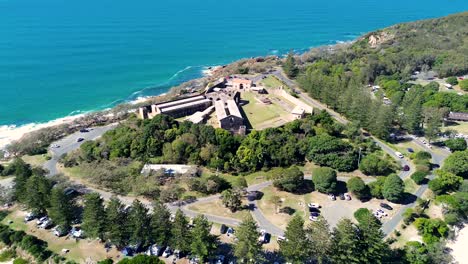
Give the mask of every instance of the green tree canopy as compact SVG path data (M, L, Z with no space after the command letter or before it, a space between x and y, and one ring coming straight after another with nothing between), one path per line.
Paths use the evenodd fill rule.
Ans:
M359 168L364 174L369 175L386 175L391 172L393 171L392 164L387 158L381 158L379 155L375 154L372 154L365 156L360 163Z
M384 198L391 202L397 202L401 201L404 195L404 185L403 181L399 176L395 174L390 174L386 179L382 189L382 194Z
M228 189L224 191L223 191L221 195L223 205L228 208L233 212L234 212L240 209L242 205L241 194L237 191L232 189Z
M326 220L320 215L318 221L311 222L307 227L305 231L307 240L306 248L309 256L313 256L319 264L327 263L327 260L331 258L332 242L332 237L329 226Z
M47 208L49 208L50 204L50 194L52 187L51 183L45 176L39 175L33 175L27 179L26 183L24 187L25 189L25 193L21 195L22 199L28 208L33 211L41 214L45 213Z
M50 207L48 210L48 214L55 224L59 225L63 228L69 229L72 223L75 218L76 206L74 201L69 195L65 194L65 189L62 187L53 187L50 198Z
M171 213L164 204L159 202L155 202L153 206L153 212L151 216L150 224L151 228L151 241L159 245L166 245L169 243L171 235L172 222L170 221Z
M465 139L463 138L456 138L452 139L445 140L444 143L452 152L459 151L463 151L467 149L467 144Z
M188 224L187 218L186 217L180 209L178 209L175 215L171 233L172 235L170 242L173 248L178 250L187 252L190 251L191 235L187 228Z
M347 186L348 190L354 194L357 198L361 200L370 198L370 192L369 188L360 177L353 177L347 182Z
M305 249L307 246L306 234L304 231L304 221L300 215L296 214L289 222L286 228L284 235L286 239L279 242L280 250L282 254L288 262L295 263L305 263L307 259L307 252Z
M242 221L238 228L236 232L237 241L234 245L234 254L240 262L245 263L251 264L256 263L261 259L261 246L258 242L258 240L260 233L258 232L256 223L250 215Z
M109 241L118 247L122 247L127 245L128 241L127 225L128 219L128 215L127 211L124 206L118 198L113 196L110 200L106 208L106 218L107 222L106 229L106 236Z
M458 176L460 176L466 179L468 179L468 150L464 150L466 151L459 151L452 154L445 160L444 164L443 169L453 173Z
M282 190L290 192L297 192L303 186L304 178L304 173L296 166L292 166L291 168L285 169L275 170L280 172L280 175L276 175L274 180L273 183L274 186Z
M105 230L106 226L106 216L105 212L104 201L98 193L90 193L85 195L84 200L84 206L81 226L86 235L90 238L97 238L104 239Z
M328 193L336 191L337 177L336 171L330 168L326 167L322 167L320 168L315 168L312 173L312 180L316 189L320 192L324 193Z
M205 216L201 215L194 218L194 227L191 231L191 244L190 242L191 253L199 258L201 262L205 262L208 257L212 255L214 251L217 247L217 237L210 233L212 225L208 221Z

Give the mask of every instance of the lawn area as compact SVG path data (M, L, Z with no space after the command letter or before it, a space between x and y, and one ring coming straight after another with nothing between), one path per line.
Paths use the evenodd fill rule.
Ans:
M286 85L275 77L276 76L270 75L269 76L261 81L261 85L262 84L267 88L278 88L282 86L286 87Z
M444 131L449 129L457 131L459 133L463 134L468 135L468 122L456 122L458 123L453 123L455 124L445 126L442 130L444 130Z
M219 216L229 218L241 220L243 220L247 215L251 214L250 213L248 209L241 210L233 213L227 208L222 204L221 199L216 199L216 200L208 202L202 203L202 202L191 205L189 205L188 209L194 211L211 215ZM245 201L243 201L243 205L245 205L248 203Z
M37 167L41 167L46 161L46 155L44 154L45 155L39 154L41 155L33 155L35 156L26 155L22 156L22 159L27 163L33 166Z
M242 108L250 123L252 128L256 129L259 125L270 120L284 116L288 116L290 114L284 110L281 106L272 101L272 103L268 105L261 103L255 99L255 94L251 92L244 92L242 95L242 99L248 101L249 103L242 106Z
M405 189L405 192L409 193L413 193L420 187L410 178L404 180Z
M308 217L307 208L307 202L310 201L310 194L304 195L299 195L281 191L277 190L274 186L270 186L262 190L261 190L264 194L262 198L258 203L258 207L269 221L273 224L283 229L285 229L289 221L292 217L292 215L281 213L277 213L274 205L270 201L272 196L279 196L282 202L279 208L289 207L295 210L295 213L300 215L306 218Z
M96 240L84 240L86 239L79 240L73 239L67 236L59 238L55 236L51 230L38 229L35 225L35 220L25 224L24 219L25 212L19 210L15 210L2 221L2 223L10 226L10 228L17 230L22 230L29 234L33 235L47 242L49 249L58 254L63 255L62 249L69 249L70 251L64 256L68 259L83 263L87 262L88 259L94 261L102 260L108 257L118 260L117 257L121 254L115 248L106 253L106 251L102 243L101 243ZM8 224L11 220L14 223Z
M401 153L406 157L410 157L409 156L411 153L408 152L408 148L412 148L414 151L415 152L422 151L426 151L424 148L417 144L412 141L404 141L395 144L393 143L386 142L386 144L396 151L400 152Z
M267 181L267 175L271 172L266 172L260 171L245 175L232 175L232 174L213 171L207 168L203 168L201 178L205 178L214 175L218 174L218 176L233 184L238 178L243 177L246 179L248 185L250 186L250 185L259 183Z

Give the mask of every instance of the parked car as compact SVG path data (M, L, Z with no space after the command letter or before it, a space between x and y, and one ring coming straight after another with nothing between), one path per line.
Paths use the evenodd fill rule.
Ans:
M76 238L81 238L83 236L83 232L80 227L73 227L70 232L73 237Z
M309 212L319 212L321 211L317 208L311 207L307 207L309 208Z
M337 200L336 199L335 195L331 193L327 195L329 196L329 198L333 201Z
M162 255L162 257L167 258L171 255L172 255L172 249L169 247L167 247L164 251Z
M30 213L27 213L24 219L27 222L31 221L37 218L37 214L33 212L28 212Z
M399 158L401 159L404 158L403 154L399 152L395 152L395 155Z
M343 193L341 193L339 194L340 200L345 200L345 197Z
M349 201L350 199L351 201L351 195L347 193L344 194L345 200Z
M215 257L215 262L213 263L218 264L223 264L225 260L225 256L223 255L219 255Z
M403 171L409 171L410 169L409 165L404 165L403 167Z
M133 256L134 252L135 253L132 248L127 246L128 247L124 247L121 251L122 255L127 256Z
M226 225L222 224L220 228L220 232L221 234L225 234L227 232L228 228Z
M59 237L66 236L64 235L68 234L68 229L64 228L60 226L56 226L53 230L55 236Z
M320 208L321 206L317 203L308 203L308 207L311 208Z
M286 239L286 237L282 236L278 236L277 239L277 241L285 241Z
M154 244L155 245L150 246L146 253L147 255L154 256L159 256L164 252L164 248L163 246Z
M380 206L385 209L389 210L393 210L393 208L389 205L385 203L380 203Z
M85 140L84 138L79 138L78 137L77 142L81 142Z
M377 209L377 211L376 212L383 216L388 216L388 214L384 211L381 209Z
M44 229L48 229L48 228L52 227L53 223L51 219L48 218L47 220L43 221L41 225L39 227Z
M226 234L228 235L226 236L233 236L235 232L236 231L232 228L230 226L227 230Z
M181 250L175 249L173 254L175 259L181 259L183 256L184 255L183 252L179 251Z
M318 221L318 216L310 215L309 218L310 221Z
M260 243L265 244L269 243L270 241L271 235L264 230L261 230L260 234L261 234L258 240Z
M42 216L44 217L40 217L36 222L36 223L38 226L42 225L42 223L46 221L47 219L48 221L48 217L46 216Z
M81 134L82 133L86 133L90 131L87 129L80 129Z

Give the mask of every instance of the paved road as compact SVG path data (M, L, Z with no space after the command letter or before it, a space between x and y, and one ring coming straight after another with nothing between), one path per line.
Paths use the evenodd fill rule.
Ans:
M298 93L299 97L314 107L326 111L339 122L346 125L348 122L344 117L316 100L310 97L305 93ZM403 166L407 165L410 166L410 171L402 171L398 174L403 180L410 176L414 169L409 161L405 159L400 159L395 155L395 151L387 145L375 137L372 137L375 142L388 154L398 161ZM432 154L432 163L442 165L444 161L451 153L443 149L434 147L431 149L420 140L411 138L412 141L419 145ZM385 223L382 228L383 232L387 235L394 231L399 222L403 219L402 215L407 208L411 208L415 206L417 202L413 202L403 206L394 216L394 217ZM296 83L285 76L281 69L271 73L296 91L300 91ZM427 184L419 187L414 194L417 198L421 197L428 187ZM427 177L432 180L435 176L432 174Z
M118 124L113 124L105 127L97 127L87 133L75 133L57 142L60 148L51 149L52 155L52 159L44 164L44 168L49 170L51 176L57 173L56 166L60 156L76 149L82 144L76 141L80 136L86 140L94 140L110 129L114 128ZM252 215L259 225L259 227L274 235L282 235L283 231L268 220L257 207L257 202L255 201L250 203L250 207L252 211ZM344 117L303 93L299 93L299 96L306 102L316 108L326 110L339 122L344 124L349 123ZM406 208L412 207L416 204L412 203L405 206L391 219L383 226L383 231L387 234L391 233L402 219L402 214ZM204 214L210 221L231 226L236 226L240 224L239 220L212 215ZM412 166L406 159L400 159L395 155L394 150L376 138L372 137L375 142L386 152L400 162L402 166L407 165ZM179 205L167 204L168 208L173 212L179 209L183 211L188 217L194 217L200 213L188 209L189 204ZM417 140L416 142L424 147L433 154L433 163L441 164L448 154L442 151L435 153L426 146ZM285 76L280 70L276 70L272 74L292 88L299 91L296 84ZM272 181L269 181L254 185L248 187L247 191L258 191L271 185ZM209 202L220 198L220 194L198 199L195 203ZM109 192L86 187L86 189L100 193L104 199L109 199L113 194ZM130 205L135 198L123 196L118 196L124 204ZM422 185L415 194L419 198L427 188L427 185ZM401 172L399 176L403 179L407 178L411 172ZM151 208L151 201L141 200L144 204ZM264 75L256 77L256 81L259 81ZM347 181L347 178L341 178L338 180ZM373 181L371 177L366 183ZM310 179L310 176L305 177Z
M57 168L57 164L59 160L62 155L70 152L80 147L85 141L97 139L99 137L107 131L112 129L116 127L118 123L116 123L105 126L99 127L90 128L92 129L86 133L76 132L62 139L55 142L54 144L58 145L58 148L54 148L50 147L50 150L52 158L44 164L43 168L49 171L49 175L54 175L58 173ZM81 142L77 142L77 138L84 138L85 140Z

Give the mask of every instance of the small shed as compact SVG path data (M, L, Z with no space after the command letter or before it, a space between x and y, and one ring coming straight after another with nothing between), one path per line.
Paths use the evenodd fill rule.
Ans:
M468 122L468 113L460 112L450 112L448 115L447 119L451 121L459 121Z
M295 119L302 119L305 115L305 109L300 106L296 106L292 111L291 113Z

